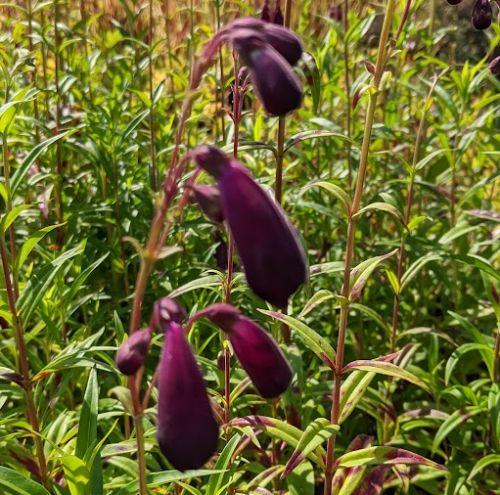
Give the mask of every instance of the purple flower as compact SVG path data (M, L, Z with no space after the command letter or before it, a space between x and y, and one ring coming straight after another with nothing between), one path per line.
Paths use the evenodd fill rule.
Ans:
M121 373L128 376L133 375L143 366L146 360L148 353L151 340L151 336L152 332L151 328L146 328L132 333L124 343L118 349L115 360L117 367Z
M257 94L267 112L273 115L284 115L300 106L302 99L302 87L300 81L287 61L266 41L264 36L257 31L246 29L237 29L232 33L231 38L233 45L250 71L252 81Z
M276 25L284 25L284 18L279 0L277 0L276 5L276 6L272 22Z
M492 19L492 9L489 0L476 0L472 12L472 23L475 28L479 30L483 30L487 28L491 25Z
M235 20L226 27L230 40L235 36L242 36L240 30L249 30L261 37L263 41L270 44L291 66L295 65L301 57L303 50L302 44L298 36L288 29L280 25L262 21L252 17L243 17ZM247 36L252 35L247 31Z
M164 297L157 300L154 305L150 322L150 326L154 328L169 321L173 321L180 324L186 317L186 311L176 300L168 297Z
M498 56L492 60L489 65L489 69L492 74L496 76L499 76L500 74L500 56Z
M210 306L199 312L197 317L205 316L227 333L237 358L249 376L261 396L265 398L274 398L283 393L289 387L292 377L292 371L284 355L274 339L257 324L243 315L231 305L220 303Z
M270 11L269 4L268 0L265 0L260 16L260 18L262 21L269 22L271 21L271 15Z
M296 231L279 205L255 181L244 166L235 159L231 159L215 146L199 146L193 153L197 164L216 178L221 196L222 209L243 265L249 286L258 295L267 301L281 308L286 308L288 299L308 278L308 270L305 255Z
M158 386L158 395L157 437L161 451L175 468L179 470L196 469L206 463L216 450L219 436L219 428L213 414L202 375L182 329L177 322L162 322L165 332L165 339L159 365Z
M214 186L202 184L192 186L193 195L195 200L202 211L208 218L210 220L215 223L221 223L224 219L220 203L220 194L218 188Z

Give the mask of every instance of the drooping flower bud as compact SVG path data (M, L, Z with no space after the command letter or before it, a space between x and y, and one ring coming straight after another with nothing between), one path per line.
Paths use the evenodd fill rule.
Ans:
M238 360L249 376L260 395L265 398L275 398L284 392L290 384L292 377L292 371L283 353L273 338L257 324L243 315L235 308L229 304L219 303L208 307L198 313L198 317L204 316L222 329L227 334Z
M143 366L146 360L148 353L151 340L151 328L146 328L132 333L124 343L118 349L115 360L117 367L121 373L128 376L133 375Z
M216 178L221 196L221 203L224 215L243 265L249 286L258 295L267 301L281 308L286 308L288 298L309 278L305 254L296 231L279 205L255 181L244 166L235 159L231 159L218 148L211 146L200 146L194 150L193 155L198 165Z
M220 194L218 188L214 186L203 184L200 184L192 186L193 195L195 200L202 211L208 218L210 220L215 223L221 223L224 219L220 203Z
M483 30L488 28L492 22L492 9L489 0L476 0L472 12L472 23L475 28L479 30Z
M300 39L290 30L275 24L266 24L263 28L263 33L266 40L290 65L294 66L302 56L303 48Z
M162 321L165 331L165 339L159 365L158 384L158 401L157 434L158 442L162 452L175 468L179 470L196 469L206 463L216 450L219 433L219 428L211 408L204 381L189 344L180 325L172 321L168 322Z
M159 299L155 302L151 316L150 326L154 328L166 322L172 321L180 324L186 317L186 311L174 298L164 297Z
M260 16L260 19L265 22L270 22L271 20L271 14L268 0L265 0Z
M277 0L275 9L273 17L273 24L283 26L284 24L284 18L283 14L279 0Z
M236 29L231 36L233 45L251 72L251 78L258 96L267 112L273 115L284 115L300 106L302 99L302 86L299 79L283 56L266 41L265 36L256 31L248 29Z
M490 71L493 75L498 76L500 75L500 56L498 56L492 60L488 66Z

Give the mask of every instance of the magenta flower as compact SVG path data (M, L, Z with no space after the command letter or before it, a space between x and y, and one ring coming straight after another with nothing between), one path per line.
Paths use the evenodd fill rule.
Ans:
M308 270L305 255L296 231L279 205L255 181L244 166L235 159L231 159L215 146L200 146L192 152L197 164L216 178L221 196L222 209L243 265L249 286L259 296L278 307L285 308L289 297L308 279Z
M143 366L146 360L148 353L151 340L152 331L149 327L132 333L124 343L118 349L115 360L117 367L121 373L128 376L133 375Z
M180 325L174 321L162 322L165 332L165 339L159 365L158 386L158 395L157 437L161 451L175 468L179 470L196 469L202 466L216 451L219 433L219 428L213 414L202 375L188 342Z
M221 223L224 219L220 201L220 194L218 188L214 186L202 184L192 186L193 196L201 210L207 217L210 220L215 223Z
M174 299L168 297L164 297L159 299L155 302L151 316L150 326L154 328L160 325L164 325L165 322L172 321L181 324L186 317L186 312L182 305Z
M273 338L257 324L243 315L231 305L221 303L210 306L199 312L197 317L203 316L207 318L226 332L238 360L249 376L260 395L265 398L275 398L284 392L288 387L292 379L292 371L283 353Z
M472 12L472 23L475 28L479 30L483 30L488 28L492 22L492 9L489 0L476 0Z

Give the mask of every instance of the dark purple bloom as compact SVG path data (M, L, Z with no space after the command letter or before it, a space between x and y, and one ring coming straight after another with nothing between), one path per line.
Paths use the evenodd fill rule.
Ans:
M146 360L148 353L151 340L151 334L152 332L150 328L146 328L132 333L128 338L119 348L116 355L116 364L119 371L125 375L133 375L143 366Z
M283 353L273 338L257 324L243 315L231 305L221 303L210 306L199 312L198 316L205 316L227 333L237 358L249 376L261 396L265 398L274 398L283 393L289 387L292 377L292 371Z
M249 30L241 29L232 34L233 45L250 71L253 84L257 94L267 112L273 115L284 115L293 110L299 108L302 100L302 87L298 78L286 60L269 44L259 34Z
M275 25L279 25L283 26L284 24L284 18L279 0L277 0L275 10L273 17L273 21L272 21Z
M196 469L206 463L216 450L219 433L219 428L213 414L202 375L181 326L175 322L162 322L165 332L165 339L159 365L158 386L158 395L157 437L161 451L175 468L179 470Z
M220 194L218 188L214 186L202 184L192 186L193 195L195 200L204 214L214 223L221 223L224 219L220 203Z
M180 324L186 317L186 311L174 298L164 297L157 300L154 305L151 317L150 324L152 328L169 321L173 321Z
M268 0L265 0L263 7L261 12L260 19L265 22L270 22L271 20L271 15L270 11L269 4Z
M500 56L498 56L492 60L489 65L489 69L492 74L496 76L499 76L500 74Z
M278 307L285 308L289 297L308 279L308 270L304 252L296 231L279 205L255 181L244 166L235 159L231 159L215 146L200 146L193 153L198 165L216 178L221 196L222 209L243 265L249 286L259 296Z
M492 9L489 0L476 0L472 12L472 23L475 28L479 30L483 30L487 28L491 25L492 21Z
M246 33L247 36L256 35L269 44L291 65L295 65L302 55L303 50L301 42L298 36L289 29L279 25L262 21L258 19L250 17L244 17L235 20L227 26L226 30L228 31L230 39L236 36L241 38Z
M338 22L341 22L343 17L342 5L332 5L332 6L329 11L329 14L330 18Z

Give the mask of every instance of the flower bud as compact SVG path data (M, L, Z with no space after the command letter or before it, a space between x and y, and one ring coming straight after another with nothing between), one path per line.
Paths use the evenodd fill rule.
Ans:
M493 75L498 76L500 75L500 56L498 56L492 60L488 66L490 71Z
M173 321L180 324L186 317L186 311L174 298L164 297L157 300L154 305L150 322L150 326L154 328L160 325Z
M211 146L201 146L193 151L197 164L215 177L219 188L223 213L234 240L239 255L242 262L249 286L254 292L265 300L281 308L286 308L288 299L308 278L308 272L305 254L295 229L290 223L284 212L274 199L257 184L243 165L234 159L230 159L218 148Z
M475 28L479 30L483 30L487 28L491 25L492 19L492 9L489 0L476 0L472 12L472 23Z
M271 20L271 14L268 0L265 0L260 16L260 19L265 22L270 22Z
M158 401L157 434L160 450L177 470L197 469L207 462L216 450L219 433L219 428L212 411L203 378L190 346L179 323L171 321L165 324L165 339L159 365L158 384Z
M272 24L284 26L284 18L283 14L279 0L278 0L276 4L275 12L274 12Z
M195 200L203 213L208 217L208 219L215 223L221 223L224 219L220 203L220 194L217 187L204 184L200 184L192 186L193 195Z
M291 30L275 24L265 24L263 28L263 34L267 42L292 66L296 64L301 57L303 52L303 48L300 39Z
M260 395L265 398L274 398L283 393L289 387L292 377L292 371L283 353L273 338L258 325L254 322L240 313L236 308L228 304L219 303L210 306L199 312L198 316L205 316L227 333L235 354L238 360L249 376Z
M122 374L127 375L134 375L145 363L148 353L151 340L151 328L146 328L132 333L124 343L118 349L115 360L117 367Z
M299 79L283 56L270 45L262 34L249 29L238 29L233 32L231 37L233 45L249 69L254 87L258 96L267 112L273 115L284 115L300 106L302 99L302 87Z

